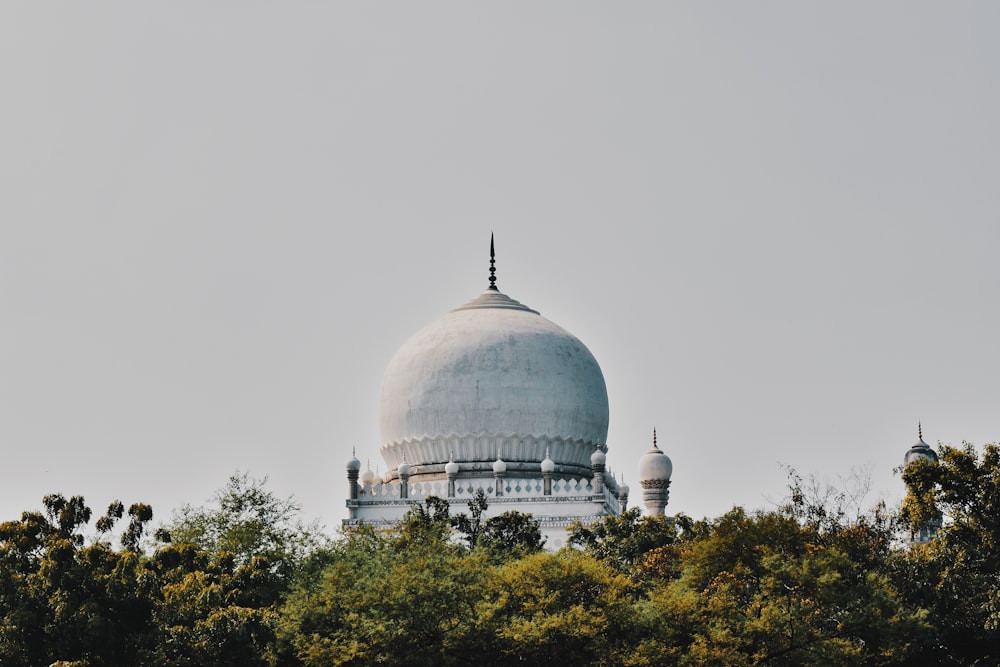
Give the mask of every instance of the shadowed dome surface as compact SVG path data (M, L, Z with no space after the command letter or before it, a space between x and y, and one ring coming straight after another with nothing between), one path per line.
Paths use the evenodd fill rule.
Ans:
M922 434L922 426L918 421L918 441L908 450L904 456L904 466L919 458L929 460L934 462L938 461L938 457L936 453L928 444L923 441Z
M489 472L498 456L507 462L510 473L537 473L548 448L558 472L577 473L591 470L590 456L596 448L604 449L608 426L608 401L604 377L595 358L581 341L535 311L492 288L416 333L398 350L385 371L381 395L380 418L383 457L392 469L405 460L414 466L414 474L444 474L443 466L451 458L465 470Z

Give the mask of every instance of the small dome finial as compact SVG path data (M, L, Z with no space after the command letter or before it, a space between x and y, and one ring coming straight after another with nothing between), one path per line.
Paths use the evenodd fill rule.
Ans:
M449 461L445 465L444 469L450 480L451 480L457 475L460 470L460 466L454 461L454 451L452 450L449 456Z
M658 449L657 442L657 436L656 429L654 426L653 431L653 447Z
M918 419L918 440L922 442L923 441L922 436L922 426L920 421Z
M490 267L489 290L498 291L496 284L494 237L493 233L491 231L490 254Z
M498 445L497 452L497 458L493 465L493 470L494 474L502 474L506 472L507 468L506 462L502 460L500 447Z
M546 447L546 452L545 459L542 460L540 464L540 469L543 474L550 474L554 472L555 464L551 458L549 452L549 447Z
M360 470L361 466L361 462L356 455L356 447L352 447L352 458L348 461L347 466L348 471L352 472L356 474Z

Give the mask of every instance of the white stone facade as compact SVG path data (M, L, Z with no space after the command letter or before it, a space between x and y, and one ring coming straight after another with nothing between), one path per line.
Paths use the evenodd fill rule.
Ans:
M453 496L449 497L449 481L409 482L407 498L401 498L401 485L398 481L379 484L358 485L358 498L346 502L352 518L344 521L345 527L364 523L380 526L387 526L398 522L414 503L423 501L429 496L436 496L449 502L452 515L468 511L467 504L480 488L487 494L489 506L485 514L487 518L513 510L532 515L538 522L548 548L558 548L564 545L567 536L566 529L576 521L591 523L609 515L615 515L625 509L617 492L605 486L595 493L593 479L575 478L552 480L550 495L545 495L544 478L503 478L500 482L501 495L497 495L497 479L455 479Z
M628 487L616 481L607 466L608 397L604 378L596 359L581 341L534 310L496 290L491 246L491 283L487 291L420 330L402 345L388 365L383 379L380 408L381 454L388 468L383 480L370 471L360 472L361 462L354 457L348 465L349 493L347 526L363 523L386 525L400 521L413 503L434 495L450 502L452 514L467 511L466 503L481 488L489 498L488 518L511 510L531 515L538 521L549 548L559 548L566 541L566 529L576 521L590 523L621 512L627 505ZM662 513L665 496L656 508Z

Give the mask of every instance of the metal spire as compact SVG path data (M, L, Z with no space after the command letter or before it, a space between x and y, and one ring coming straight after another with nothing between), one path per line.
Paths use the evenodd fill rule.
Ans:
M658 449L657 444L657 438L656 429L654 426L653 431L653 447Z
M923 443L922 434L922 428L921 423L918 419L918 440Z
M489 290L498 291L496 284L496 280L494 240L493 234L491 231L490 254L490 267Z

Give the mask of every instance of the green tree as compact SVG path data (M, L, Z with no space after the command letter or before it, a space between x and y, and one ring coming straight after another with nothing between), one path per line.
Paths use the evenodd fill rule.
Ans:
M490 518L483 524L479 542L480 546L489 552L498 556L503 559L526 556L539 551L543 548L545 541L537 521L531 515L515 511L509 511Z
M631 664L730 665L832 665L903 664L910 656L909 641L925 629L918 613L907 610L887 572L851 558L841 544L853 540L868 544L872 537L855 526L846 527L837 539L801 521L787 509L749 514L738 507L718 519L692 526L692 538L682 543L677 577L653 586L646 600L639 605L639 622L645 633Z
M116 553L105 540L85 546L84 533L92 514L82 497L53 494L43 498L44 512L25 512L20 520L0 523L0 664L12 666L46 664L59 661L96 666L141 664L143 651L152 638L153 591L141 565L140 554L130 548ZM130 543L130 534L139 535L152 516L148 506L137 504L122 542ZM108 533L122 513L117 500L98 522L98 534Z
M674 518L662 516L643 516L640 508L633 508L618 515L608 516L590 526L576 522L570 529L569 544L580 548L607 565L622 573L629 575L637 583L649 578L650 573L662 577L671 569L663 564L671 559L676 552L672 547L682 530L691 528L692 524L686 516L680 515Z
M938 461L918 460L910 463L901 473L908 490L901 512L903 524L912 529L918 528L937 516L944 516L944 524L937 537L925 546L910 549L899 570L902 589L914 605L928 609L931 631L922 638L923 658L928 663L965 665L997 663L1000 658L1000 530L1000 445L988 444L980 451L968 442L961 447L941 446L938 450Z
M475 637L487 644L492 665L550 664L597 665L616 664L615 654L626 648L632 622L629 580L586 554L572 549L564 549L557 553L540 552L505 563L490 576L484 598L477 604Z
M463 537L468 548L473 549L478 545L484 522L483 517L488 508L488 499L484 490L480 488L467 503L469 514L459 514L451 517L451 524Z
M387 664L391 665L455 665L479 663L483 657L474 633L475 605L482 593L489 566L481 551L470 551L450 539L448 515L440 511L447 505L434 502L416 506L396 532L380 533L368 525L358 528L324 555L325 565L318 580L303 581L295 588L283 610L279 628L278 659L310 666Z
M231 553L211 554L193 544L171 544L160 548L147 563L147 568L156 578L158 585L154 615L156 626L156 639L147 654L147 663L168 667L193 665L219 667L266 665L272 646L283 584L265 557L256 557L248 563L238 564Z
M469 514L461 513L450 518L450 524L461 536L468 549L483 548L501 559L533 553L541 549L545 541L541 534L539 524L531 515L515 511L510 511L484 520L484 516L489 506L488 499L484 491L480 488L468 502Z
M171 520L164 527L165 537L175 544L189 543L197 545L211 554L230 554L237 566L250 565L256 558L263 557L282 578L289 579L302 560L313 550L325 544L320 528L316 524L306 525L301 518L301 508L292 497L279 498L267 488L267 478L255 478L237 471L228 480L225 486L218 490L210 503L199 507L185 505L175 512Z
M428 496L424 503L413 502L400 523L397 530L393 531L393 543L396 548L401 549L427 544L435 546L448 539L455 517L450 516L450 507L447 501L435 496Z

